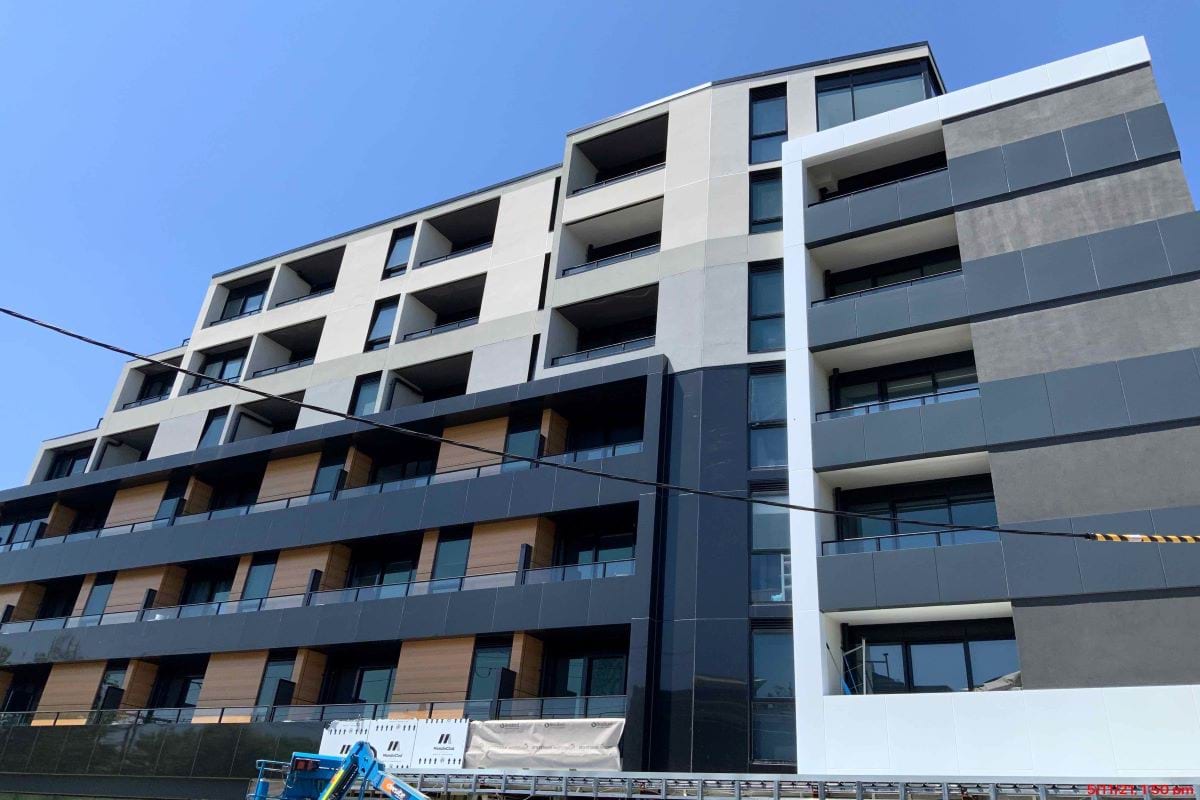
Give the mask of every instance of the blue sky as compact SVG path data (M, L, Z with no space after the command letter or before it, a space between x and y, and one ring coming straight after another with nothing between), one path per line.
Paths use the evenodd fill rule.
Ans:
M188 335L211 273L558 162L566 130L708 80L913 41L929 40L950 90L1141 34L1145 35L1189 168L1200 149L1200 95L1192 87L1200 67L1198 2L823 2L522 2L462 3L360 2L26 2L0 1L0 240L3 250L0 302L146 353L166 349ZM0 488L23 482L40 440L93 426L110 397L121 359L0 318L0 363L7 378L0 393Z

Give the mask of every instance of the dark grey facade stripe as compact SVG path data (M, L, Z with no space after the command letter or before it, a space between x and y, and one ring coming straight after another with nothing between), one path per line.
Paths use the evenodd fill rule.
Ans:
M1200 419L1200 352L1189 349L981 383L980 396L919 407L812 422L814 468L822 470L1025 444L1033 445L1085 435L1125 433L1142 427L1189 423Z
M221 461L234 456L259 455L267 457L294 451L313 450L326 440L350 436L375 429L363 423L342 420L255 438L54 480L37 482L0 491L0 503L44 497L49 501L62 491L112 484L114 488L125 483L165 480L173 470ZM502 414L511 403L643 376L660 375L667 370L667 362L664 356L658 355L591 369L405 407L372 416L380 422L392 425L407 425L453 414L477 414L483 419L487 413Z
M1020 312L1044 304L1088 297L1200 275L1200 212L1189 213L964 262L962 273L942 275L887 289L821 303L808 309L809 346L816 351L879 338Z
M524 630L571 629L605 625L629 625L631 620L647 618L646 600L649 575L639 575L436 594L405 598L171 620L121 624L66 630L3 634L0 638L4 667L47 662L68 662L336 645L500 633Z
M810 247L889 227L945 214L957 208L1004 199L1011 195L1177 154L1179 147L1164 104L1156 105L950 159L946 170L917 177L810 206L805 211L805 241Z

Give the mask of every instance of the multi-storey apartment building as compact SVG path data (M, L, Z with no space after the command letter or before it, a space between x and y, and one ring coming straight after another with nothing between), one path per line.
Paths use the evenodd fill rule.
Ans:
M255 760L314 746L325 720L369 716L624 716L623 763L629 770L1104 777L1196 772L1200 662L1194 627L1200 546L1102 543L990 530L1197 532L1198 506L1200 228L1143 41L1137 39L948 94L925 43L712 82L568 133L560 165L215 275L188 340L155 357L208 377L130 361L97 428L47 441L25 485L0 492L1 689L0 787L147 796L157 775L196 797L237 796ZM603 472L586 475L412 437L213 383L214 378L490 449ZM834 517L653 488L618 476L871 515Z

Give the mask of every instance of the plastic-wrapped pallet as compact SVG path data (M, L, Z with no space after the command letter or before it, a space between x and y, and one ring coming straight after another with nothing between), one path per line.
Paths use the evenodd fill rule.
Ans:
M565 719L561 720L478 721L471 722L464 767L470 769L510 768L515 769L558 769L621 770L619 744L624 726L624 719Z

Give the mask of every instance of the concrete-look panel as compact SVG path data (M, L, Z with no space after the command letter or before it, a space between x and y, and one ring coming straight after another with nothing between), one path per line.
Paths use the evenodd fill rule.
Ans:
M966 261L1185 213L1193 210L1192 199L1179 162L1173 160L957 211L956 221L962 258ZM963 202L956 194L956 203Z
M991 381L1185 349L1200 344L1200 316L1194 312L1200 305L1200 280L1079 302L1075 304L973 322L971 333L980 381Z
M491 390L520 383L527 379L532 345L532 337L523 337L481 346L474 350L467 385L467 393Z
M1154 105L1161 102L1151 69L1148 65L1131 71L1106 77L946 123L943 128L947 154L951 158L1015 141Z
M147 458L152 459L160 457L193 451L198 443L208 415L206 410L165 419L159 424Z
M665 178L666 172L664 168L651 171L592 190L569 196L564 200L561 223L565 225L663 196L666 188ZM549 205L547 204L543 217L548 221L549 215Z
M990 452L991 474L1000 518L1008 523L1200 503L1200 488L1194 478L1200 468L1200 427L1195 426L1009 451Z

